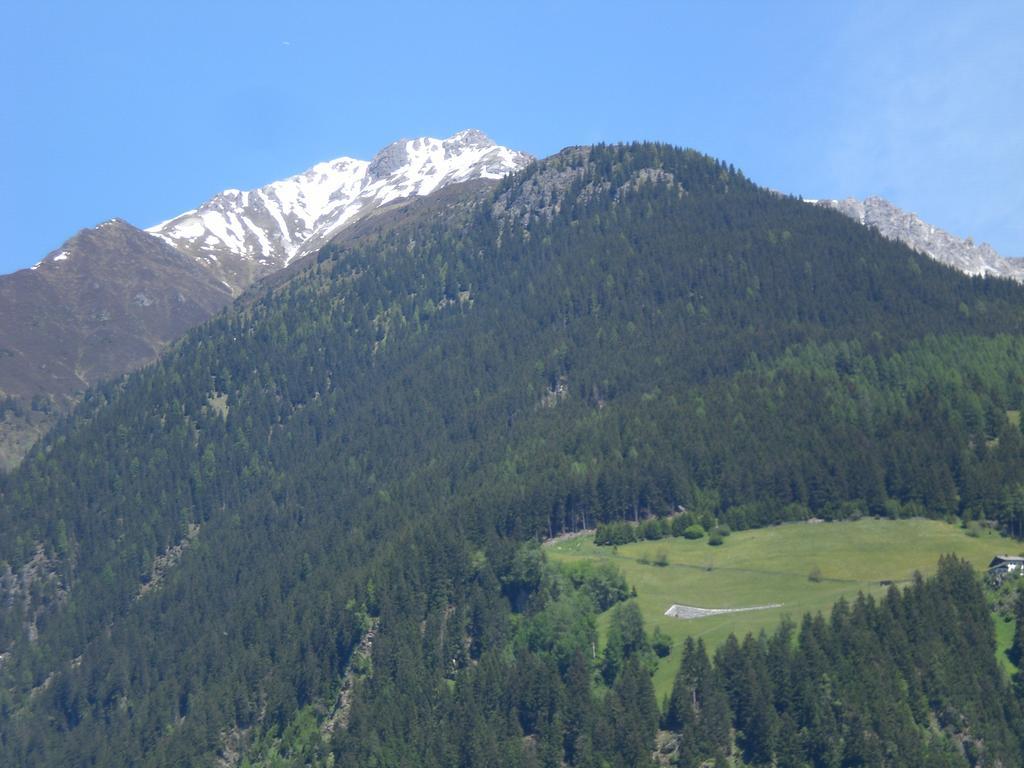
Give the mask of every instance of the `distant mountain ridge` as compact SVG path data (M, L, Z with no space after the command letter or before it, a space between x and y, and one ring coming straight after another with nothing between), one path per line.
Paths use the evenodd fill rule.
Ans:
M882 197L872 196L861 200L852 197L841 200L806 200L806 202L834 209L867 226L873 227L886 237L897 240L926 255L969 275L1007 277L1024 283L1024 259L1003 257L987 243L976 244L971 238L961 238L926 222L915 214L901 209Z
M165 346L210 317L257 281L314 252L349 227L381 209L464 182L490 183L533 162L532 156L498 145L480 131L470 128L445 139L424 137L393 142L368 161L344 157L318 164L304 172L250 191L228 189L191 210L144 231L118 218L82 230L30 268L0 277L0 469L15 465L41 432L90 385L151 363Z
M0 468L14 465L41 430L90 385L150 363L166 345L231 302L255 282L300 263L355 224L377 227L375 213L401 207L400 202L434 194L447 187L468 182L487 185L532 163L532 156L497 144L481 132L470 128L443 139L425 137L395 141L368 160L343 157L316 164L304 172L251 190L228 189L182 214L143 230L117 218L80 232L29 269L0 277ZM862 200L807 201L834 209L966 274L1003 276L1024 282L1024 260L1003 258L989 246L956 237L876 196ZM551 216L550 189L546 197L536 190L525 194L510 214L524 225L534 216ZM660 171L650 169L646 181L664 180ZM559 189L575 177L563 168ZM48 410L28 413L31 401Z
M346 226L378 208L398 199L426 195L447 185L475 179L498 179L529 164L532 156L498 145L481 132L470 128L445 139L423 138L398 140L384 148L370 161L343 157L318 164L304 172L250 191L226 190L196 208L146 230L204 265L236 295L255 280L319 249Z

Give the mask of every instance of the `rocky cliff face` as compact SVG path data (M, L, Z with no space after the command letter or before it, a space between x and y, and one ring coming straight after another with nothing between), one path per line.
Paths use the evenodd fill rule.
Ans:
M848 198L844 200L808 200L807 202L835 209L867 226L873 227L886 237L897 240L932 258L970 275L1007 277L1024 282L1024 259L1013 259L1002 257L988 243L976 244L969 238L961 238L925 222L915 214L902 210L882 197L869 197L862 200Z

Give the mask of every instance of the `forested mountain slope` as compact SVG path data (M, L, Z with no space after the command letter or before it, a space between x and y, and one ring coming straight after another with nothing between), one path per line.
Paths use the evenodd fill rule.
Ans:
M444 139L422 138L392 142L369 161L345 157L318 164L298 175L249 191L227 190L195 208L144 232L117 218L81 231L31 268L0 277L0 471L15 466L38 436L77 402L85 388L152 362L166 345L228 304L255 282L309 256L332 239L396 207L454 185L493 182L531 162L531 156L498 145L479 131L470 129Z
M574 596L589 580L567 585L520 542L598 521L664 514L682 503L743 527L811 515L928 513L1013 518L1024 513L1024 439L1006 416L1024 397L1024 289L1008 281L966 278L837 214L762 190L728 166L691 151L638 144L568 150L506 179L493 194L449 200L375 236L326 247L304 270L192 332L159 362L119 383L98 388L1 484L0 762L21 765L206 765L257 753L284 731L300 762L376 765L641 764L649 758L659 711L640 658L596 683L586 628L599 605ZM950 766L971 759L959 746L982 733L988 750L1009 766L1020 757L1019 706L994 669L980 663L970 694L939 673L906 721L914 730L891 765L950 748ZM877 722L848 722L836 714L839 732L891 738ZM937 698L950 697L949 732L933 727ZM573 636L544 634L543 611L555 624L584 629ZM969 614L975 594L958 585L948 597ZM807 741L818 738L817 721L793 716ZM954 625L963 632L992 630L980 620ZM729 737L752 763L765 755ZM954 632L937 658L966 641ZM999 703L990 712L976 704L985 695ZM854 702L840 712L868 716ZM590 688L609 687L601 705ZM908 660L906 675L927 674Z
M0 276L0 471L15 466L32 442L56 420L58 414L69 409L88 386L149 364L166 345L231 302L230 292L203 267L162 241L116 218L80 232L31 268Z

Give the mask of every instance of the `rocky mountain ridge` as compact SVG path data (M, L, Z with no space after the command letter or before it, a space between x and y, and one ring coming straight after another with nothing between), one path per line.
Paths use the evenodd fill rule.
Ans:
M1002 257L987 243L976 244L971 237L961 238L926 222L915 214L904 210L882 197L872 196L861 200L852 197L841 200L806 200L806 202L833 209L879 231L883 236L897 240L926 255L969 275L1005 277L1024 282L1024 259Z

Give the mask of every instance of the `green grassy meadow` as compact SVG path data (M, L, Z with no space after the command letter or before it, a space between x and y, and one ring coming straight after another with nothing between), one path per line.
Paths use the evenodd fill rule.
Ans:
M962 528L939 521L921 519L899 520L863 519L855 522L801 523L733 533L722 546L710 547L706 538L694 541L677 537L613 547L595 547L592 535L551 543L544 548L553 562L603 558L614 562L634 589L649 633L657 626L675 640L671 655L661 660L653 681L659 698L668 694L679 662L682 641L688 636L702 637L711 650L733 633L741 637L749 632L771 631L786 614L798 622L806 612L828 612L839 598L854 599L860 591L880 595L888 588L880 585L884 579L899 583L911 579L916 570L925 575L935 572L940 555L953 553L971 562L979 571L985 569L994 555L1020 549L1014 542L989 531L970 538ZM672 603L709 608L735 608L781 603L781 608L684 620L663 616ZM602 637L610 615L605 613L598 622ZM813 568L821 572L819 582L808 578ZM660 559L668 560L666 565L653 564Z
M1008 653L1013 643L1013 639L1015 630L1015 622L1011 620L1006 620L996 615L994 618L996 629L997 653L997 660L1002 668L1010 675L1016 673L1018 669L1009 658Z

